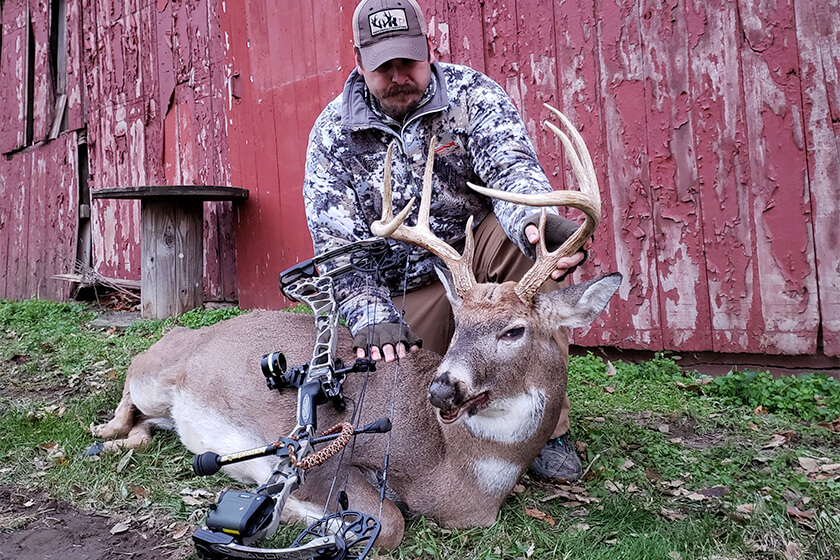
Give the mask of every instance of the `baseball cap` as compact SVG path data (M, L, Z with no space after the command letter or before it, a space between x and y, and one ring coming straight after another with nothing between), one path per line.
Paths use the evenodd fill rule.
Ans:
M355 9L353 19L354 45L359 49L364 67L368 69L375 69L390 59L403 58L419 61L427 60L428 52L425 21L421 9L415 0L362 0Z

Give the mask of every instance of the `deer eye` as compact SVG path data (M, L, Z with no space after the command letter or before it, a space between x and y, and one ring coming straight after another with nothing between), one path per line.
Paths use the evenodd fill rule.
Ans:
M519 338L523 335L525 331L525 327L519 326L521 327L515 327L505 332L502 336L503 339L511 341Z

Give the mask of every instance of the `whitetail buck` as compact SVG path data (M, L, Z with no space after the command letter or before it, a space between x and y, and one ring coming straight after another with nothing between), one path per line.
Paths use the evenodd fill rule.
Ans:
M550 436L556 424L566 386L568 348L559 348L552 335L557 328L588 325L604 308L622 280L618 273L547 293L538 292L560 256L574 254L591 235L599 219L600 200L592 163L580 135L558 111L552 109L569 130L575 145L558 129L547 123L565 145L582 192L563 191L528 197L479 188L483 194L536 206L569 205L586 213L585 224L561 247L550 254L541 241L535 265L519 283L477 284L472 273L471 218L463 256L428 231L432 154L430 150L417 226L407 227L403 223L411 204L393 219L391 200L390 153L384 183L382 220L371 226L375 234L419 245L441 257L453 275L446 282L456 321L454 338L444 357L422 350L393 364L379 363L367 382L363 408L358 401L364 374L349 375L343 386L348 408L341 414L329 406L319 407L319 427L326 428L360 411L359 426L393 414L386 497L380 508L379 488L387 438L381 435L359 435L348 460L333 459L307 471L306 480L286 504L284 519L321 518L336 470L342 465L337 487L346 489L351 508L378 517L383 527L376 545L392 549L400 543L405 526L402 511L433 518L446 527L489 526L495 522L500 505ZM315 328L312 316L279 312L256 311L198 330L176 328L133 361L128 371L123 397L112 421L92 429L96 437L125 439L106 442L106 448L133 447L149 441L151 425L174 426L185 446L195 454L211 451L222 454L264 445L295 427L295 393L268 391L260 367L260 357L279 348L291 364L302 364L311 358ZM227 466L226 473L241 482L256 484L266 481L277 459L267 457ZM343 327L339 333L336 356L353 359L352 338ZM394 367L399 375L394 392Z

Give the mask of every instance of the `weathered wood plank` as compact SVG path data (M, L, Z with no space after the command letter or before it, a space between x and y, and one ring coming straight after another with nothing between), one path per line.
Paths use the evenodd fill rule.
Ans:
M142 231L141 236L143 265L141 279L141 315L145 318L164 318L183 313L203 303L203 261L202 205L201 201L183 201L174 203L167 200L143 199L141 206Z
M796 49L790 47L796 44L793 4L789 0L771 5L740 1L739 6L744 42L741 49L747 131L750 151L750 190L758 273L752 288L761 294L759 311L751 328L756 334L748 351L790 354L806 354L815 352L819 317L814 256L813 231L810 224L810 202L805 177L807 167L802 119L801 90Z
M26 0L9 0L4 3L2 13L3 47L0 53L0 86L4 102L0 105L0 153L11 152L23 146L25 142L27 75L27 59L29 32L28 5Z
M711 331L701 219L700 195L697 187L698 175L695 158L694 133L690 117L691 107L688 95L690 89L688 37L686 15L681 1L642 0L640 4L642 41L644 45L645 100L646 112L642 115L646 121L652 216L657 266L659 310L665 348L680 348L686 351L707 349L711 342Z
M840 3L808 0L797 0L795 5L797 38L803 93L805 142L808 159L808 178L816 257L823 350L827 356L840 356L840 152L838 124L840 113Z
M645 106L643 47L641 41L638 1L619 4L604 3L598 13L599 92L603 99L606 140L603 148L607 156L607 168L610 179L607 195L612 204L612 217L616 234L616 267L624 274L627 287L620 292L624 302L617 314L617 322L633 326L635 339L626 343L636 348L662 349L662 338L654 234L651 218L650 185L647 138L644 118Z
M581 132L591 154L602 196L602 221L596 234L593 246L589 253L589 261L574 274L575 281L592 278L602 273L614 271L616 234L613 220L614 212L611 201L608 195L610 179L605 172L607 158L604 119L599 94L600 83L597 38L597 20L594 1L566 3L556 6L554 16L558 85L558 108L566 114ZM601 315L590 327L571 330L570 338L574 343L586 346L607 345L618 345L636 339L628 316L625 321L616 319L617 305L613 302L608 313ZM564 168L565 184L573 184L570 169ZM625 282L621 289L624 298L629 290L629 284ZM608 329L603 328L604 323L610 324Z

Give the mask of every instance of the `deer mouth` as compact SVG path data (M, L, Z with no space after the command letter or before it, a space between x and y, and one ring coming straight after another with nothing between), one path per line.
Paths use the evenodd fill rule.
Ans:
M439 409L439 415L442 422L446 424L452 423L465 413L470 416L473 416L488 406L491 400L489 392L485 391L477 396L470 399L465 402L459 407L447 410Z

